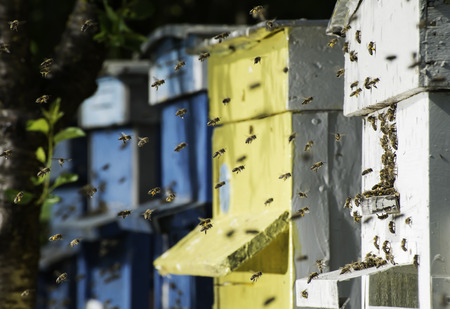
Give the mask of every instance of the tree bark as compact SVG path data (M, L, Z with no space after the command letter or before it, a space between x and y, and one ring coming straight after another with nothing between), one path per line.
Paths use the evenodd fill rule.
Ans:
M86 19L95 18L96 6L86 0L77 0L68 22L67 27L57 48L51 72L46 78L40 77L39 68L33 67L30 51L30 42L26 29L26 23L19 25L19 31L10 30L8 22L15 19L22 21L27 21L27 4L25 0L0 0L0 43L9 44L9 53L4 52L0 54L0 153L7 149L12 149L12 156L8 159L0 157L0 308L18 309L36 307L36 295L39 257L40 257L39 229L40 224L39 219L41 208L36 202L42 192L42 187L33 185L30 178L36 175L42 165L36 160L35 151L39 145L46 148L43 134L25 131L27 120L39 118L41 106L35 103L36 98L44 94L51 94L53 99L61 97L61 107L65 114L63 127L71 120L81 102L96 90L96 79L106 55L105 47L92 40L93 32L81 32L80 27ZM32 193L35 198L29 205L16 204L6 199L4 192L9 188ZM28 289L32 291L26 296L21 296L22 292Z

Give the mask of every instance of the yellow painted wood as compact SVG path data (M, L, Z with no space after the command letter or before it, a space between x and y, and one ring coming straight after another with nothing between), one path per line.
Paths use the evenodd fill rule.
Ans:
M210 105L210 118L220 117L222 122L227 122L253 118L262 115L270 115L286 111L288 99L288 74L283 71L288 65L288 30L282 30L267 38L261 40L250 48L240 49L228 54L218 53L212 53L208 61L208 78ZM239 37L226 42L230 44L239 44ZM222 104L223 99L229 97L232 101L226 105ZM261 57L260 63L254 64L255 57ZM253 88L257 84L261 85Z

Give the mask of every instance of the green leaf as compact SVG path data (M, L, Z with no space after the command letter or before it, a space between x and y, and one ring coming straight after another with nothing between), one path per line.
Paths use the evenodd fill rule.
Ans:
M60 186L68 183L72 183L77 181L78 179L78 175L76 174L68 173L64 173L57 177L53 184L50 188L50 192L51 191Z
M61 198L58 196L51 194L49 194L47 198L45 200L43 204L40 216L40 220L43 221L47 221L50 219L51 213L51 206L61 201Z
M46 177L40 177L32 176L31 179L32 183L37 186L38 185L42 184L44 182L45 178Z
M59 132L55 135L54 140L55 145L64 140L75 138L84 137L85 135L84 131L81 129L77 127L68 127Z
M33 194L29 193L30 192L23 191L23 196L18 204L21 205L25 205L31 202L33 198ZM19 192L21 192L19 190L11 189L6 189L5 191L5 195L8 200L12 202L14 202L14 200Z
M42 118L38 118L40 119L33 120L29 120L27 123L27 128L26 126L27 131L38 131L43 133L47 135L49 131L49 125L46 119Z
M120 17L114 10L111 6L109 6L106 0L103 1L104 4L106 15L108 18L109 19L115 23L117 23L120 19Z
M36 155L36 157L40 162L45 163L46 163L46 154L43 148L44 147L38 147L38 148L35 153Z

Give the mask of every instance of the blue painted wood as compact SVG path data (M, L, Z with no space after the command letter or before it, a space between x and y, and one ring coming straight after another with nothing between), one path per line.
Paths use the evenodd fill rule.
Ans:
M50 226L52 226L63 223L70 220L75 220L85 214L86 210L86 198L82 196L79 192L81 186L65 186L55 189L52 193L55 195L60 197L61 201L53 205L51 211L51 215Z
M85 184L87 180L87 138L85 137L80 138L65 140L56 145L53 156L53 158L69 158L73 160L64 162L63 167L60 166L57 160L52 160L52 164L50 176L52 182L60 175L64 173L70 173L77 174L79 178L77 184Z

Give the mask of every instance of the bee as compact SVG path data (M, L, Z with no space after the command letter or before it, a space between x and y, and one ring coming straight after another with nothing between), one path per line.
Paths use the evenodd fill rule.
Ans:
M310 151L311 148L314 143L311 139L310 141L307 142L304 148L304 151Z
M351 266L352 265L349 264L345 265L345 266L341 268L341 270L340 274L344 274L350 272L351 270Z
M54 241L58 240L62 240L63 238L62 234L56 234L50 237L49 238L48 240L53 242Z
M349 42L344 42L342 50L344 53L349 53Z
M228 37L230 33L228 32L224 32L222 33L221 33L215 36L214 39L218 40L220 44L223 40L224 39Z
M375 43L371 41L370 43L369 41L368 48L367 46L368 50L368 51L370 55L373 55L373 52L376 52L376 47ZM392 57L391 55L390 57L386 57L387 60L392 60L396 58L396 55L395 57L394 55L395 58L389 58Z
M379 215L377 214L378 219L383 220L387 219L388 218L388 214L386 213L382 215Z
M152 85L150 86L153 87L156 89L157 92L159 86L163 85L165 82L165 80L163 79L158 79L155 77L153 77L154 81Z
M382 246L382 250L387 254L389 254L391 251L391 247L390 242L386 240L386 242L385 240Z
M294 132L289 136L288 141L290 144L296 137L296 133Z
M367 168L369 169L365 169L362 173L362 176L366 175L374 171L373 170L372 168Z
M88 196L88 197L92 198L95 193L97 192L97 188L89 184L87 184L81 188L79 192L84 195Z
M289 71L288 67L285 67L283 70L284 73L287 73Z
M357 211L354 211L352 215L353 215L354 221L354 222L359 223L362 217Z
M249 15L252 15L253 18L263 20L264 18L264 7L261 5L257 5L259 6L256 6L250 10Z
M373 116L369 116L367 119L368 122L372 124L372 127L375 132L377 129L376 118Z
M312 272L309 276L307 282L309 284L313 278L317 277L320 275L316 272Z
M317 173L318 169L322 167L324 164L324 162L320 161L315 163L311 166L311 170L312 170Z
M355 33L355 39L360 45L361 41L361 31L359 30L358 29Z
M210 223L203 225L200 231L201 232L205 232L206 235L208 229L212 228L214 226Z
M339 69L336 73L336 77L338 78L344 75L345 71L345 69Z
M243 171L245 168L245 167L246 166L243 165L239 166L233 169L232 172L236 172L237 175L238 173Z
M388 61L392 61L396 59L398 57L395 55L389 55L388 57L387 55L385 59Z
M342 137L344 134L336 132L337 133L332 133L330 134L334 135L335 140L336 142L340 142L342 138Z
M147 143L149 142L149 138L147 137L138 137L139 141L138 142L138 147L142 147Z
M39 104L48 103L51 97L50 95L43 95L41 96L35 100L35 103Z
M81 239L80 238L77 238L73 239L70 243L70 247L73 247L80 244Z
M246 160L247 157L244 155L240 157L235 161L238 163L240 163Z
M5 43L0 43L0 54L4 52L7 53L11 53L9 49L10 47L10 45Z
M204 52L200 54L198 60L200 60L202 62L208 58L209 56L210 58L210 54L208 52Z
M388 225L389 231L394 234L395 234L395 223L394 221L390 221Z
M358 57L357 55L358 53L354 51L350 51L349 53L350 61L352 62L356 62L358 61Z
M301 296L306 299L308 298L308 294L307 289L305 289L301 292Z
M359 82L357 81L354 82L350 85L351 89L358 86Z
M117 139L123 142L123 144L126 144L127 141L131 140L132 136L131 138L131 135L126 135L126 134L122 132L120 137Z
M65 279L66 281L68 277L67 273L62 273L61 275L57 277L56 282L58 284L59 284L65 281Z
M217 189L225 185L225 181L220 181L222 182L217 183L214 188Z
M93 29L95 29L97 26L97 21L96 23L93 19L89 19L85 21L84 22L82 26L81 25L81 30L82 32L86 32L88 30L92 28Z
M225 149L223 148L221 149L220 149L213 154L213 158L220 157L225 153Z
M213 126L217 125L217 123L221 120L219 119L221 118L217 117L213 119L208 121L207 124L207 126Z
M175 193L169 193L165 200L167 201L165 202L172 202L175 198L176 197Z
M296 259L296 261L304 261L308 259L308 256L306 255L299 255Z
M118 211L117 216L124 218L122 219L124 219L129 215L131 214L131 210L124 210L119 212Z
M419 261L419 255L415 254L417 255L414 255L413 259L413 263L416 268L418 268L419 264L420 266Z
M251 144L253 141L254 140L256 139L256 135L252 135L246 139L245 143L247 144Z
M338 43L338 39L336 38L335 38L331 40L330 41L327 45L332 48Z
M181 151L183 149L187 146L187 143L183 142L179 144L175 147L174 151L177 152Z
M21 200L24 194L24 193L25 192L21 191L19 192L18 192L14 200L14 204L18 204Z
M351 92L350 97L354 96L357 97L358 97L358 96L362 91L362 89L360 88L356 89L355 91Z
M255 57L253 61L254 61L254 64L257 64L261 62L261 57L257 56L259 57Z
M230 103L231 99L230 98L227 98L223 99L222 103L225 105L229 103Z
M10 30L14 30L14 31L18 32L19 25L26 23L26 21L12 20L13 21L9 21L8 23L10 27Z
M380 80L379 78L374 78L376 79L372 79L369 84L376 88L377 88L376 85Z
M285 180L284 181L291 177L292 176L291 173L286 173L281 175L280 174L279 179Z
M269 298L264 301L263 306L267 306L273 302L274 300L275 302L276 297L271 297Z
M360 193L359 193L355 195L354 200L356 207L358 207L359 206L361 201L363 197Z
M262 276L262 272L260 271L255 273L251 276L250 280L253 282L256 282L258 279L259 278Z
M201 226L207 226L205 225L211 224L211 218L204 218L198 217L199 222L200 221L198 225Z
M67 161L71 161L73 159L69 158L51 158L54 160L58 160L58 162L61 168L62 168L64 163Z
M410 225L412 225L412 217L407 217L405 220L405 224Z
M320 260L316 260L316 264L314 264L318 267L319 273L323 273L323 268L326 267L326 263L325 259L318 259Z
M308 98L304 98L303 102L300 104L305 105L309 103L313 100L313 97L306 97Z
M48 58L44 60L40 65L41 69L44 68L49 68L52 64L53 66L54 60L55 59L50 58Z
M261 232L255 229L246 229L245 232L247 234L258 234Z
M264 203L265 207L266 206L270 205L273 201L275 199L272 198L267 199Z
M8 149L6 150L4 150L0 155L0 157L5 157L3 158L8 159L10 158L12 154L12 150Z
M404 237L401 241L401 247L403 251L407 251L407 247L406 246L407 241Z
M174 71L177 71L181 69L185 64L185 61L181 60L182 61L179 61L176 65L174 69L176 70Z
M50 168L46 167L47 168L44 168L37 173L37 177L42 177L49 173L50 172Z
M30 292L35 290L27 289L25 290L21 293L21 297L24 297L29 296Z
M351 203L352 197L347 197L347 198L344 204L344 208L351 208Z
M379 239L379 238L378 236L374 236L373 240L373 244L378 251L380 248L378 243Z
M366 89L371 89L372 87L371 81L370 77L368 77L365 79L364 86Z
M143 214L144 219L150 221L151 221L151 216L154 211L153 209L147 209Z
M298 210L298 211L291 216L291 220L292 220L303 217L305 214L309 213L309 207L305 207Z
M187 113L187 109L185 108L181 108L183 109L178 109L176 113L175 112L175 116L179 116L182 119L184 119L184 115Z
M300 197L298 198L308 198L307 193L305 192L299 191L297 195Z
M347 25L346 26L342 28L341 33L342 36L345 37L347 32L351 29L351 27L349 24Z

